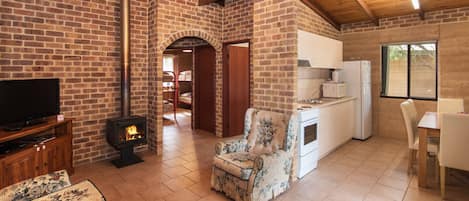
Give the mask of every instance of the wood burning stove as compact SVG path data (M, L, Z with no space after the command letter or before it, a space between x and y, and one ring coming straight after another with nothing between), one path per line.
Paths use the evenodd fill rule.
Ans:
M130 105L130 69L131 59L130 48L130 0L121 0L121 69L121 105L122 113L121 117L110 119L107 122L107 142L120 151L120 158L112 161L115 166L119 168L133 164L144 161L135 155L133 149L135 145L144 144L146 143L146 121L145 117L131 116Z
M146 144L146 118L138 116L129 116L127 117L120 117L107 120L107 142L120 151L120 158L112 161L115 166L119 168L144 161L135 155L133 149L135 145Z

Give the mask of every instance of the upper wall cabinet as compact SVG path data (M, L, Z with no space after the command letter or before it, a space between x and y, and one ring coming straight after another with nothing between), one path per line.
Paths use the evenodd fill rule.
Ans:
M310 63L312 68L320 68L335 69L343 67L343 43L340 41L311 33L300 30L298 30L298 59L302 60L307 59Z

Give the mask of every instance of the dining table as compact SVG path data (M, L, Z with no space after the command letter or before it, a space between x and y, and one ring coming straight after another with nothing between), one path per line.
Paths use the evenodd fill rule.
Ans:
M419 148L418 171L418 187L427 187L427 145L430 137L435 138L440 138L440 126L439 117L438 113L434 112L426 112L421 119L418 124L419 142Z

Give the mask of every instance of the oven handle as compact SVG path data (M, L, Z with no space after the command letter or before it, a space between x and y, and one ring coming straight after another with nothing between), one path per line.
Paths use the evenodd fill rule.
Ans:
M311 125L315 124L319 124L319 119L317 118L313 119L311 119L301 122L301 124L300 124L302 127Z

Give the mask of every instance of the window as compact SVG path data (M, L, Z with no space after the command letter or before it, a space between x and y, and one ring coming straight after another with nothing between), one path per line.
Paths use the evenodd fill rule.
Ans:
M163 57L163 71L167 71L172 72L174 71L174 58L173 56L165 55Z
M398 45L386 45L382 46L382 88L381 97L387 97L420 99L437 100L437 44L434 42L429 42L427 43L397 44Z
M166 72L174 72L174 56L170 55L163 55L163 71ZM172 82L163 82L163 87L173 87L174 83Z

